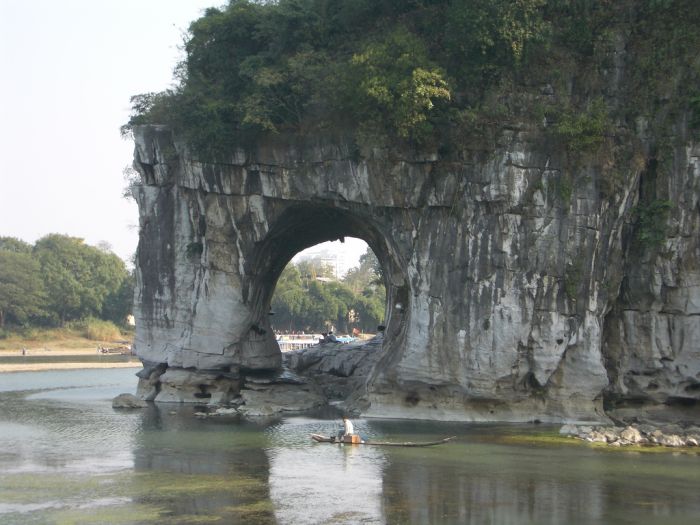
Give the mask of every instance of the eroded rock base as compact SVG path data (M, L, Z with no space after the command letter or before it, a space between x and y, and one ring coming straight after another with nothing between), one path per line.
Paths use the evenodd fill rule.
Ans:
M328 343L316 345L305 349L289 352L283 355L284 366L318 385L328 400L342 401L349 405L356 404L357 400L364 394L366 381L372 369L379 359L382 348L383 337L379 335L364 344L350 344Z
M380 353L382 340L380 336L363 345L324 344L285 354L283 368L277 371L249 371L237 369L201 370L190 368L169 367L164 364L144 362L144 368L139 374L138 397L144 400L165 403L180 403L204 405L210 409L202 415L239 415L251 417L269 416L286 412L301 412L315 409L333 402L347 403L347 408L352 405L351 401L361 396L366 380Z

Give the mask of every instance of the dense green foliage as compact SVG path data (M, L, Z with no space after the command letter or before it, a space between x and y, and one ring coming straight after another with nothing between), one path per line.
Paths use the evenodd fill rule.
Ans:
M165 92L134 96L132 117L127 127L144 123L169 124L201 155L213 161L233 143L263 133L338 130L352 131L359 144L383 144L388 141L437 146L442 150L475 137L488 137L489 127L515 119L537 125L549 120L553 135L564 140L573 153L592 151L611 135L612 122L655 113L660 102L671 100L678 111L691 111L691 125L698 126L698 88L699 67L696 53L700 43L700 4L692 0L622 0L614 2L595 0L285 0L271 1L231 0L226 7L208 9L204 16L191 24L185 44L186 56L176 71L178 86ZM604 90L616 37L625 33L629 39L625 67L628 105L611 109ZM539 88L547 85L554 86L557 96L540 96Z
M292 130L296 132L341 125L356 129L360 138L382 139L391 138L421 142L432 140L437 126L460 116L449 111L451 104L461 108L483 90L481 84L497 78L499 69L520 63L530 42L541 41L547 32L542 10L545 0L482 0L460 1L436 0L281 0L275 3L232 0L225 9L207 9L205 16L191 24L185 48L186 58L177 70L179 85L171 91L139 95L133 98L134 115L129 124L166 123L178 129L201 153L212 153L246 133Z
M569 153L581 153L594 149L602 143L607 135L612 134L612 127L605 103L601 97L592 102L590 108L583 112L566 111L559 115L558 121L554 127L554 132L563 142Z
M70 321L98 318L122 324L131 310L134 284L133 277L127 270L123 261L113 254L85 244L81 239L55 234L50 234L37 241L34 246L10 237L0 237L0 328L6 325L27 325L60 326Z
M375 255L368 249L361 259L358 267L351 269L341 281L332 280L333 271L318 261L308 260L289 264L278 280L272 302L274 329L281 331L292 331L319 332L326 331L333 325L339 332L350 333L354 327L361 331L373 333L378 325L383 322L386 294L380 278L379 265Z
M38 262L28 253L0 249L0 328L4 326L6 321L23 324L33 317L40 315L45 298Z

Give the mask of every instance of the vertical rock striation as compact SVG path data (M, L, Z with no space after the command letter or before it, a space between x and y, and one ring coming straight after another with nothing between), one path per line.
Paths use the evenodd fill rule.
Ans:
M297 252L320 242L354 235L367 241L383 266L387 288L386 334L379 358L364 386L353 397L356 408L371 416L464 420L605 420L604 401L610 409L642 404L696 405L700 398L699 145L679 134L671 169L657 177L652 153L647 149L645 160L624 167L628 175L612 197L600 192L606 172L593 162L579 164L572 188L566 153L535 128L504 126L490 151L463 150L442 159L438 154L376 150L358 153L344 138L280 137L232 151L227 163L201 163L166 127L148 126L135 128L135 165L142 178L135 191L139 206L141 234L137 257L136 352L147 365L141 381L142 397L158 400L227 402L246 386L246 374L272 373L282 365L267 315L278 274ZM641 245L640 209L662 199L673 204L660 221L661 242L648 249ZM195 400L178 389L187 383L196 384Z
M642 181L642 197L647 194L646 201L667 203L669 216L663 216L664 234L651 249L640 244L640 228L654 228L656 224L639 224L631 236L627 259L623 262L621 291L605 321L603 348L610 379L606 394L609 411L620 416L636 415L641 407L650 407L655 419L697 419L700 393L700 147L696 144L674 150L670 160L671 170L661 175L653 164Z

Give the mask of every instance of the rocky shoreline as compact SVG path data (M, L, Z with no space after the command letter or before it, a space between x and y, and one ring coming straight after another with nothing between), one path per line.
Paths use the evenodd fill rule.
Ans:
M136 375L140 378L137 395L141 400L165 403L190 403L202 407L197 416L221 416L266 417L288 412L302 412L332 405L344 410L352 410L353 399L362 391L370 371L381 353L382 339L381 334L361 344L326 343L295 351L284 353L280 370L258 371L237 369L211 370L200 370L172 367L163 364L144 362L144 368ZM122 406L121 401L115 401L119 408L135 408L131 406Z
M689 447L698 447L700 443L700 427L694 426L683 427L677 424L658 426L648 424L630 425L625 427L578 425L567 424L561 427L559 434L593 443L604 443L612 447L637 446Z
M281 370L265 372L256 371L197 371L159 365L146 367L138 374L141 378L138 396L121 396L114 399L114 408L140 408L146 405L142 400L166 403L192 403L196 405L194 416L201 418L258 418L275 417L285 413L297 413L329 407L354 414L361 413L364 389L370 374L381 354L383 333L361 344L320 344L283 354ZM678 419L668 408L664 412L671 420L638 420L639 415L628 411L609 417L615 425L565 424L560 428L559 435L587 442L605 444L611 447L700 447L700 427L695 419ZM217 385L206 392L202 391L202 384Z
M196 370L145 363L144 369L137 375L141 378L137 394L141 400L163 403L190 403L196 405L196 417L237 417L254 418L275 416L285 413L298 413L330 406L351 414L363 413L363 396L368 378L382 353L383 334L379 334L374 338L361 344L321 344L283 354L281 370L267 372L239 370ZM561 427L560 434L593 443L605 443L613 447L632 446L697 447L700 442L700 426L695 418L682 419L667 407L663 414L668 418L638 420L639 414L619 410L614 416L609 413L605 420L614 420L618 425L568 424ZM116 401L115 408L138 408L132 400Z

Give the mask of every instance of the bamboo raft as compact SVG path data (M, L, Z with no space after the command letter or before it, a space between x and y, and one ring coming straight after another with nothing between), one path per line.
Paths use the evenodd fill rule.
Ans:
M353 442L354 441L339 441L334 437L330 437L318 434L311 434L311 438L315 441L321 443L342 444L340 443L351 444L381 446L421 447L433 446L447 443L457 436L453 436L447 437L440 440L428 442L395 442L373 441L366 441L362 440Z

